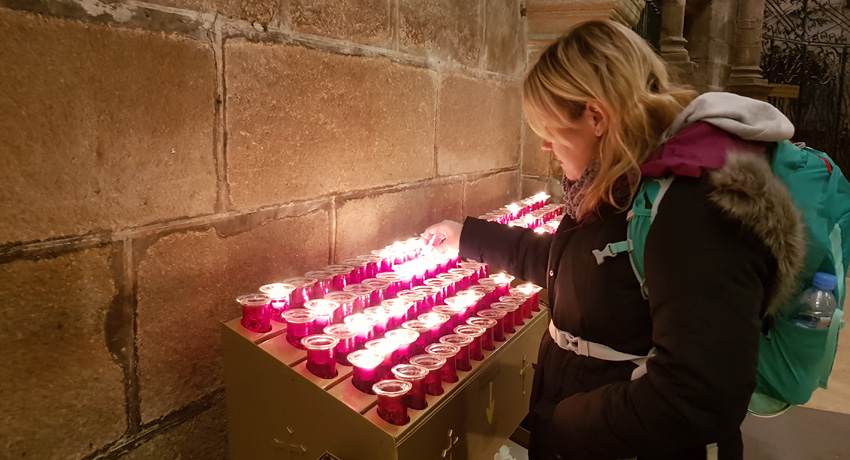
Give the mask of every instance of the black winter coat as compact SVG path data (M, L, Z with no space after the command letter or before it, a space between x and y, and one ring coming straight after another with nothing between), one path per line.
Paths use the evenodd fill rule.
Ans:
M717 443L720 460L743 458L740 428L755 381L761 319L777 283L787 281L777 274L777 249L766 243L771 230L743 220L717 202L717 193L740 194L740 190L719 190L712 176L697 178L677 177L661 204L646 243L645 264L649 300L643 300L627 254L621 254L598 265L591 251L626 238L626 213L605 205L580 224L566 217L554 235L543 235L473 218L466 219L460 239L460 256L488 263L493 271L503 270L547 288L552 320L557 328L626 353L644 355L655 345L658 354L647 362L647 374L631 382L634 363L603 361L560 349L547 332L541 340L530 406L532 441L530 459L705 459L706 445ZM755 198L755 205L770 213L770 198Z

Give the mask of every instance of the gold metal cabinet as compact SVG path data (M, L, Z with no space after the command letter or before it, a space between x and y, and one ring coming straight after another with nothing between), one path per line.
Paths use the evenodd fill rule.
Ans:
M531 364L536 359L539 342L548 324L548 315L544 307L494 351L485 353L485 361L473 362L473 370L459 373L460 381L443 385L445 392L440 396L427 396L428 407L421 411L409 410L411 421L403 426L394 426L380 419L376 411L376 397L361 393L350 384L350 367L338 366L339 376L329 380L316 378L304 367L305 353L287 345L281 327L264 335L247 333L235 319L222 325L230 459L235 460L317 460L326 452L344 460L490 460L526 414L533 375Z

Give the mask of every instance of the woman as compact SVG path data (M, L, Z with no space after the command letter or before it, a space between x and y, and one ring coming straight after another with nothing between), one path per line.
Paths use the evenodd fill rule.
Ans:
M531 70L524 83L524 108L529 124L563 167L566 216L555 235L547 236L469 217L461 224L445 221L426 230L425 239L435 234L445 237L439 248L459 248L462 257L481 261L548 288L552 326L540 346L529 415L532 437L529 451L531 459L665 459L744 458L740 429L755 382L759 337L764 316L772 315L792 287L802 256L802 232L790 195L772 174L766 156L771 142L787 139L794 133L790 121L768 104L725 93L698 94L671 83L663 63L646 43L630 30L613 22L593 21L578 25L550 46ZM592 252L626 239L628 211L642 178L676 176L660 205L646 241L645 256L646 289L642 292L627 254L598 261ZM651 357L638 372L635 363L582 356L555 343L558 330L624 353Z

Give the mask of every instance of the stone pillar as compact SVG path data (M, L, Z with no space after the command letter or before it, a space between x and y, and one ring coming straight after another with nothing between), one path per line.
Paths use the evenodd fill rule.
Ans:
M661 56L673 66L679 69L681 75L678 75L682 81L690 81L696 63L690 61L688 52L685 48L687 41L684 36L685 0L664 0L662 7L662 25L660 45Z
M739 0L737 14L736 46L734 52L733 63L726 90L732 92L757 99L766 100L771 90L767 80L763 78L760 66L760 61L762 46L761 40L764 17L765 0Z

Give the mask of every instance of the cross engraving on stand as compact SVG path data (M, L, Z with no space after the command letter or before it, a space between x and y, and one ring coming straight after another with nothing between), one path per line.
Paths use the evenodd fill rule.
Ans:
M523 355L522 364L521 371L520 369L519 376L521 377L522 389L522 395L524 396L526 395L526 391L525 378L526 371L529 366L526 355Z
M453 430L449 429L447 434L448 440L448 444L446 448L442 450L441 455L443 458L447 458L450 460L454 457L451 451L456 444L459 440L459 437L453 435Z
M306 445L293 443L294 431L290 427L286 427L289 437L289 441L283 441L276 437L274 438L273 443L277 449L287 449L289 452L289 460L295 460L298 458L303 458L305 453L308 451ZM298 453L298 457L294 456Z

